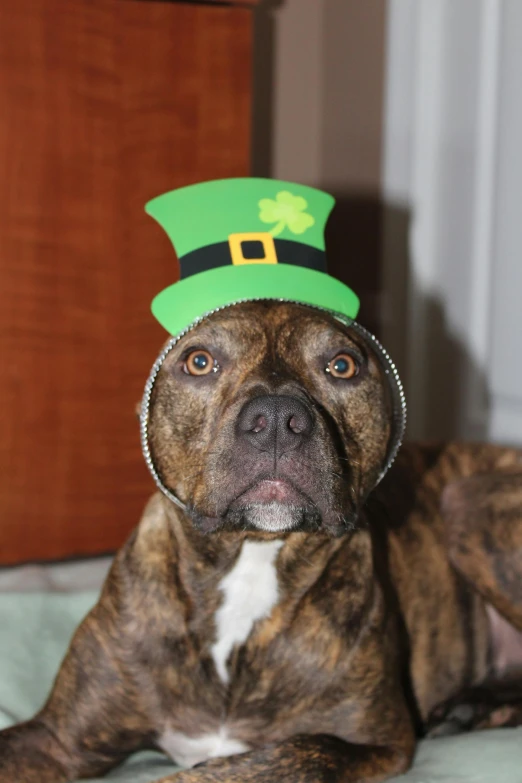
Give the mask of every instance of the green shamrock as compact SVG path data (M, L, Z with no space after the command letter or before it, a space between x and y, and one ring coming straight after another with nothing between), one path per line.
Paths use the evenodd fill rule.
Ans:
M267 198L261 199L258 204L260 208L259 219L265 223L277 223L269 232L272 236L277 236L287 227L293 234L302 234L309 228L314 225L315 221L312 216L304 211L308 205L307 201L301 196L295 196L287 191L281 191L276 194L275 200Z

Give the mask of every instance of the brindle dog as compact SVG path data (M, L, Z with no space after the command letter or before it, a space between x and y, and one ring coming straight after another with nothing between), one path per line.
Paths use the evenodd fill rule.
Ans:
M181 339L162 366L154 391L151 413L151 450L164 484L188 505L186 514L162 494L153 496L137 529L116 557L99 602L76 632L47 704L34 719L0 733L0 778L3 783L52 783L105 773L139 748L162 748L187 765L205 762L164 779L174 783L379 782L410 767L417 735L452 713L470 728L522 723L521 689L485 688L492 681L516 675L522 680L522 459L516 450L479 445L404 446L390 471L372 493L386 456L392 429L388 386L383 368L364 338L328 315L302 306L277 303L251 303L233 306L204 321Z

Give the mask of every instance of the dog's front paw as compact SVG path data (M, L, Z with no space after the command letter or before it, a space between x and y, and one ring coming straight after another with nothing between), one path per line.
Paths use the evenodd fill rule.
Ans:
M434 710L431 715L428 724L426 735L428 738L432 738L455 735L471 730L473 726L473 722L475 718L475 709L469 704L461 703L454 705L441 705Z
M522 725L522 700L515 695L512 701L503 701L504 695L500 692L488 687L478 687L436 707L431 713L427 726L426 736L431 738L458 734L471 731L491 728L512 727Z
M179 771L154 783L224 783L228 780L231 767L230 757L217 758L202 762L191 768ZM237 755L234 759L240 758Z

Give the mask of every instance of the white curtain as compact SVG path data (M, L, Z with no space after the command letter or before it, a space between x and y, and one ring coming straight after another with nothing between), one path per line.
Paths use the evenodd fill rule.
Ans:
M402 371L409 400L411 438L459 437L522 444L522 246L522 0L389 0L388 19L383 191L385 200L383 340Z

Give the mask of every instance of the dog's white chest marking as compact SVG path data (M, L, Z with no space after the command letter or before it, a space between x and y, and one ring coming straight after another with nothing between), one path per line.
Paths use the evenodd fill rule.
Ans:
M224 683L229 680L226 662L233 647L244 642L248 637L255 622L269 615L278 598L278 585L275 560L283 541L259 542L246 541L234 566L219 584L224 599L215 615L216 639L210 650L217 670ZM211 758L241 753L250 749L244 743L229 736L226 726L222 726L217 732L193 737L169 729L165 730L158 743L160 747L180 765L189 767Z
M217 733L207 734L200 737L190 737L178 732L166 730L161 737L158 744L171 758L183 767L191 767L205 760L221 756L227 756L244 752L250 749L243 743L229 737L226 728L222 727Z
M216 629L216 639L210 650L217 670L222 680L228 683L227 659L233 647L244 642L247 638L255 622L260 619L269 615L278 598L278 585L275 560L283 541L244 541L239 557L231 571L221 580L220 587L223 594L223 601L215 615Z

